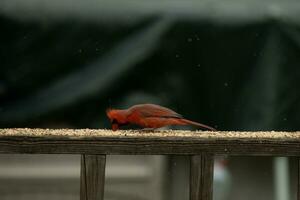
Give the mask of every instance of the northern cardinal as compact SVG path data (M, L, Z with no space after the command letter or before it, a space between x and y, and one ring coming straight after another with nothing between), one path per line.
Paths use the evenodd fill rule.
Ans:
M140 105L135 105L127 109L122 110L116 109L106 109L106 113L112 124L112 130L114 131L118 130L120 126L130 124L134 124L144 128L149 128L154 129L170 125L192 125L207 129L213 131L217 130L206 125L185 119L179 114L170 109L158 105L152 104L138 104Z

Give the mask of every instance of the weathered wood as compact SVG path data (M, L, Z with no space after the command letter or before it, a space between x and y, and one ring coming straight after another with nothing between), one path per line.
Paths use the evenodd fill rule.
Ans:
M213 192L213 177L214 157L211 155L194 155L190 157L191 161L190 162L190 200L212 200Z
M298 157L297 160L297 200L300 200L300 157Z
M262 155L285 156L300 156L300 132L220 132L198 131L178 131L180 130L147 132L143 131L120 131L81 129L77 130L69 129L0 129L0 153L28 153L33 154L37 153L76 154L164 154L191 155L204 153L234 155Z
M106 156L104 155L82 155L81 158L81 175L80 196L80 200L103 200L104 193L105 177L105 170Z

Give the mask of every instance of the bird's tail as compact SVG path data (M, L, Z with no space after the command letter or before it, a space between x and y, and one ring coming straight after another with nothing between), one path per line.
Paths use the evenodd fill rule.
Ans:
M216 131L216 129L207 125L196 122L189 120L185 119L181 119L182 122L187 124L196 126L204 128L212 131Z

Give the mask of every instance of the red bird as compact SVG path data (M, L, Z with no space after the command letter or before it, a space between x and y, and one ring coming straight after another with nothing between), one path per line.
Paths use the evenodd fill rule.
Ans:
M213 131L217 130L206 125L185 119L179 114L175 112L170 109L157 105L151 104L138 104L140 105L135 105L127 109L122 110L116 109L107 109L106 113L112 124L112 130L114 131L118 130L120 126L130 124L134 124L144 128L149 128L154 129L170 125L192 125L207 129Z

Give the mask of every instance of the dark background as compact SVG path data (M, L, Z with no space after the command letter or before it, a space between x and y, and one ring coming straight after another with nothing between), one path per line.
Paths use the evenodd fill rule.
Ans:
M300 3L293 1L228 1L224 2L214 1L117 1L43 0L1 0L0 5L0 59L0 127L87 128L111 128L104 111L108 107L124 108L139 103L155 103L169 107L190 119L213 126L219 130L270 130L299 131L300 93L299 87L300 69ZM240 163L232 157L232 174L237 173ZM242 160L250 165L260 165L251 159ZM272 162L264 160L260 167L270 166ZM267 185L273 183L271 177Z

